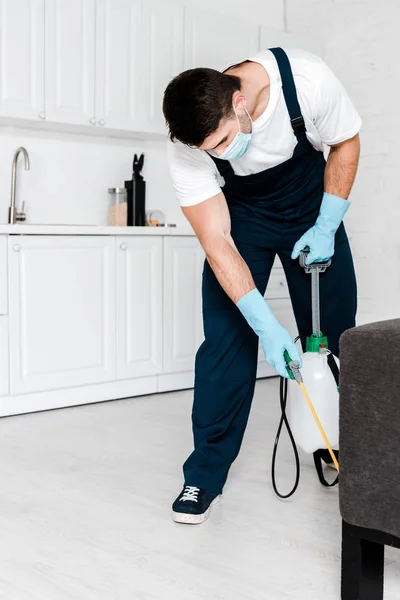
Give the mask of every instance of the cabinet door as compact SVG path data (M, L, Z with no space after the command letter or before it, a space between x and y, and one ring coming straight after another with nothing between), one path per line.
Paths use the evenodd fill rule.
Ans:
M118 379L132 378L144 376L155 375L162 372L162 240L160 236L117 237L117 373Z
M8 316L0 316L0 396L9 395L9 347L8 324Z
M0 315L4 315L8 313L8 281L7 270L8 272L7 263L7 249L8 245L7 240L7 236L0 236Z
M148 100L147 87L147 75L144 71L143 64L143 53L141 45L142 34L141 30L142 12L140 0L97 0L96 87L96 112L99 125L110 128L127 130L138 129L144 112L143 108Z
M201 288L204 259L204 253L197 239L190 237L174 237L164 239L164 373L193 371L195 354L203 339Z
M46 87L45 108L46 118L51 121L85 125L94 124L95 120L95 99L94 95L95 77L95 0L46 0L45 40L46 44L46 64L45 69Z
M44 0L0 0L0 115L17 118L38 119L39 115L43 116L44 94Z
M183 46L184 24L184 12L183 8L161 0L146 0L144 7L144 44L143 55L147 57L146 65L148 93L148 101L145 107L146 112L144 116L146 130L165 133L165 123L162 111L162 104L164 91L171 79L183 70ZM146 87L141 86L141 94Z
M243 60L258 52L259 42L259 26L229 16L225 17L200 9L187 9L185 23L185 68L206 67L221 69L230 63Z
M113 238L106 236L23 236L17 237L9 238L10 326L10 355L11 393L14 394L104 382L115 379L115 246Z

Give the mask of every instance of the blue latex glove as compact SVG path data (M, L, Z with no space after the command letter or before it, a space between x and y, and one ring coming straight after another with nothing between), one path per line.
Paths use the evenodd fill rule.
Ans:
M301 252L305 247L309 247L310 251L306 259L306 264L309 265L314 262L323 262L328 260L334 255L334 248L335 234L341 223L345 214L349 207L350 203L334 195L325 192L324 193L319 215L314 226L307 231L298 241L295 245L292 254L292 259L297 259Z
M239 300L237 306L260 339L266 359L277 371L282 376L288 378L284 356L284 351L287 350L292 360L297 361L301 364L301 359L294 342L287 330L280 325L266 302L258 290L254 289Z

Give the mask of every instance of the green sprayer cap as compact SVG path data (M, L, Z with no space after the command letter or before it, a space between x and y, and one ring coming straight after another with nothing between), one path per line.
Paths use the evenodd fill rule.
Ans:
M318 353L321 347L325 347L326 350L328 350L328 342L327 337L321 334L321 336L315 336L314 334L308 337L307 336L306 345L306 350L307 352L311 352Z

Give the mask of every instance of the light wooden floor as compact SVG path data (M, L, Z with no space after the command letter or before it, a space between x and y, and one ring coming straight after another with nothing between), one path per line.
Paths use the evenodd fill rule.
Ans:
M278 413L277 381L269 380L258 384L254 406L241 455L234 466L221 503L214 508L210 520L204 525L191 527L174 524L170 517L170 504L181 489L181 464L191 448L190 414L191 391L126 400L9 418L0 420L0 599L12 600L339 600L340 522L337 505L337 491L327 491L320 487L310 463L305 466L299 491L292 501L284 503L273 495L270 483L270 460ZM400 599L400 552L392 551L387 554L385 600ZM286 444L281 457L281 482L288 485L292 473L291 458Z

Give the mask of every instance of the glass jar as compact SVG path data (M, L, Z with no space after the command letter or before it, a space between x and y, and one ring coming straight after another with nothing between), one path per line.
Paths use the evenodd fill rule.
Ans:
M164 214L161 210L152 210L147 213L147 225L155 227L156 226L164 226L166 221L166 218Z
M109 216L108 223L111 226L127 226L128 213L127 192L126 188L109 188L108 192L110 196Z

